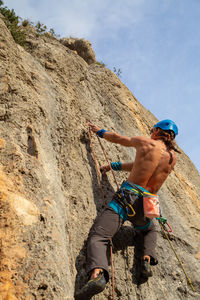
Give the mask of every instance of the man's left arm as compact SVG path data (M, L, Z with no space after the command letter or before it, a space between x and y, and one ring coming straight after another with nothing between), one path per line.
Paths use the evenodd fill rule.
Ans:
M126 163L118 162L111 162L110 164L101 166L100 169L101 173L104 174L107 172L109 172L112 168L115 171L125 171L130 172L132 170L134 162L124 162Z

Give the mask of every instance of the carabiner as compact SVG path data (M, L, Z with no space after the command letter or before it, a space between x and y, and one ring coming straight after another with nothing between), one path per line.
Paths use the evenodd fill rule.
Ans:
M130 217L136 216L134 215L136 214L132 206L128 203L126 207L127 212L127 216ZM132 214L129 214L129 207L132 212Z
M169 233L173 231L171 227L167 221L166 224L168 225L169 229L168 231L167 228L166 229L164 225L164 229Z

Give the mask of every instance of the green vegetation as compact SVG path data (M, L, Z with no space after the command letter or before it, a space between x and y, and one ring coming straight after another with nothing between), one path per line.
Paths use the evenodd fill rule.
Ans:
M21 24L23 27L34 26L33 22L29 21L28 19L24 19L21 23Z
M10 31L16 43L17 43L23 46L25 45L25 33L20 28L20 20L21 18L17 16L16 15L13 9L11 10L4 6L3 7L3 2L4 1L0 0L0 12L4 17L4 21L7 27Z
M102 61L100 62L97 61L97 65L104 67L106 67L106 66Z
M113 71L120 79L122 72L120 68L118 69L116 69L114 66Z
M47 30L47 26L43 24L38 21L36 25L35 26L37 33L40 34L45 33Z
M12 8L11 10L7 8L4 4L2 0L0 0L0 12L4 17L4 21L7 27L10 31L16 43L20 44L21 46L25 46L26 44L25 40L26 38L26 29L30 26L34 26L39 36L48 32L53 36L58 37L60 35L56 35L54 29L51 28L49 31L47 31L47 26L38 21L36 25L32 22L27 19L24 20L15 14L15 12Z
M43 24L38 21L36 25L35 26L36 30L39 35L44 34L48 32L53 36L58 37L60 36L56 34L55 33L55 32L53 28L49 28L51 29L48 31L47 30L47 26Z

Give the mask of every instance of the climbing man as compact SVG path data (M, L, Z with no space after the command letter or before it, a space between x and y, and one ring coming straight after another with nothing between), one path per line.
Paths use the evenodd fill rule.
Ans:
M91 122L88 122L90 129L100 137L112 143L119 144L126 147L134 147L136 151L135 161L126 163L118 162L114 162L101 168L102 173L108 172L112 169L116 171L119 170L130 172L127 180L123 182L120 188L114 195L112 200L104 209L100 216L97 217L89 233L87 244L87 258L86 269L89 280L75 297L76 300L91 299L94 295L99 293L104 290L109 279L108 266L106 251L111 238L115 235L123 223L127 220L131 222L136 230L140 230L143 234L144 238L144 242L143 253L141 253L141 274L147 278L153 275L150 265L155 265L158 263L155 252L156 242L156 238L155 221L144 214L144 207L143 203L145 195L149 197L159 199L156 194L166 179L173 169L176 162L176 156L175 152L180 152L176 149L174 139L178 133L178 129L175 123L170 120L162 120L153 126L150 138L141 136L133 137L122 136L114 132L110 132L100 128Z

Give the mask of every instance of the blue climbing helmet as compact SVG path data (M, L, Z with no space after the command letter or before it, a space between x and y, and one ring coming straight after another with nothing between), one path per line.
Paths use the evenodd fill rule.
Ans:
M170 130L174 132L175 136L178 135L178 129L177 125L171 120L168 119L164 120L163 120L159 122L152 127L156 128L160 128L165 131Z

